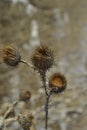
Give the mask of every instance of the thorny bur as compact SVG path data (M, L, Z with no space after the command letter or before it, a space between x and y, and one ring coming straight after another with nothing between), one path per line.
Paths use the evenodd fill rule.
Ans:
M46 71L50 68L51 68L54 63L54 56L52 50L50 49L49 48L47 45L41 44L40 46L36 47L36 48L33 54L32 55L31 59L34 66L35 66L36 70L40 71L38 72L42 71Z
M4 63L6 63L8 65L13 66L17 66L21 60L21 58L19 50L14 47L10 45L11 46L7 46L3 48L2 53Z

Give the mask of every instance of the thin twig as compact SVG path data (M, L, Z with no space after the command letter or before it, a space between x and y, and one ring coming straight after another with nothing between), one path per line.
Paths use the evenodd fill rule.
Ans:
M35 70L35 67L31 64L28 62L24 60L19 61L27 65L31 68Z
M33 113L33 116L34 114L37 119L39 114L40 116L41 114L44 110L45 109L44 106L44 105L39 108L35 110L37 111L34 110ZM57 100L59 99L55 99L55 101L50 102L48 106L48 110L50 107L50 109L56 106L62 102Z
M16 106L19 101L18 99L17 101L13 102L12 106L7 110L3 118L3 120L6 119L6 118L14 107Z
M2 130L5 126L6 128L5 124L5 121L9 120L7 119L6 119L9 115L12 110L13 108L14 110L14 107L18 104L19 100L18 100L14 102L13 103L9 109L7 110L2 119L2 122L0 124L0 130ZM13 118L12 117L10 121L13 121L11 120L15 118Z
M9 118L5 120L4 121L4 127L8 127L11 123L18 121L18 117L17 116L13 118Z

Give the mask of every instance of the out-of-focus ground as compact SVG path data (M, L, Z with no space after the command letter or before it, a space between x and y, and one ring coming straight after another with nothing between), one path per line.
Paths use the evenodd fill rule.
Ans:
M63 73L66 77L68 81L68 85L66 91L63 93L52 97L51 100L55 102L53 107L49 108L49 130L87 130L87 0L30 0L30 2L27 0L0 0L0 48L5 45L9 44L13 44L19 48L22 56L24 60L30 61L31 55L36 45L38 45L41 43L47 43L49 47L53 49L55 53L56 64L50 72L57 71ZM19 111L22 113L25 109L27 112L31 110L36 115L37 120L36 125L37 129L43 130L44 126L44 111L37 112L40 107L45 102L43 89L41 87L41 82L38 74L25 65L21 64L18 67L14 68L5 65L2 61L0 52L0 113L3 113L4 109L6 109L6 106L16 100L20 91L28 89L31 91L32 95L31 103L28 104L23 107L23 103L19 105ZM11 130L16 129L11 127ZM0 51L1 53L1 48Z

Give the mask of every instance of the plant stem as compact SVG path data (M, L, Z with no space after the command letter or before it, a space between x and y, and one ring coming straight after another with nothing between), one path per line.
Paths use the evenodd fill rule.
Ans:
M45 129L47 130L48 126L48 111L49 103L50 95L49 95L47 96L46 97L45 111L46 113L45 122Z
M45 91L46 96L48 96L47 88L46 81L46 72L44 71L42 71L40 72L42 81L43 87Z
M33 65L28 62L24 60L19 61L27 65L33 69L35 69Z
M48 108L50 95L47 90L46 79L46 71L42 71L44 70L40 71L40 73L42 81L43 86L45 93L46 98L45 109L45 129L47 130L48 126Z

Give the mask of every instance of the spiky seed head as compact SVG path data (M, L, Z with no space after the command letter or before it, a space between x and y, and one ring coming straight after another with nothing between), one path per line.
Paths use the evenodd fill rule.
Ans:
M24 91L19 94L19 99L20 101L29 102L31 97L31 95L30 91Z
M29 114L25 115L19 115L18 117L18 121L24 130L30 130L31 125L32 127L32 122L33 118L34 118L32 114Z
M45 71L52 67L52 66L54 63L54 55L52 50L50 49L49 48L47 45L41 44L40 46L36 47L36 48L31 58L33 64L36 70L38 70L40 72L41 71Z
M10 45L11 46L7 45L9 46L4 47L2 51L2 54L4 63L6 63L8 65L13 66L17 66L21 60L21 56L20 55L19 50L14 47Z
M55 93L59 93L65 90L65 89L67 85L67 81L65 77L63 77L65 76L59 73L55 73L50 77L49 82L49 86L51 90L51 92Z

